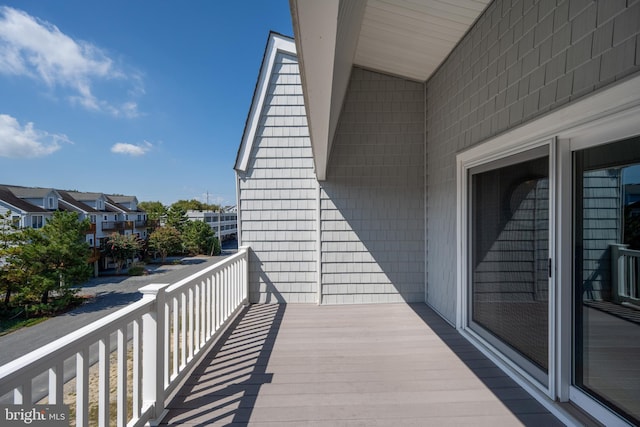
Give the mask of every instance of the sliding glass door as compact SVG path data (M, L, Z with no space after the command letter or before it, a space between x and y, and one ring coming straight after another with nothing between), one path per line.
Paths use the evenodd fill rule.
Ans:
M469 169L469 263L468 316L470 328L543 385L548 385L549 355L549 234L550 230L549 147L544 146Z
M640 138L635 138L576 151L574 155L574 254L575 260L574 317L574 385L588 395L622 415L632 422L640 424L640 319Z

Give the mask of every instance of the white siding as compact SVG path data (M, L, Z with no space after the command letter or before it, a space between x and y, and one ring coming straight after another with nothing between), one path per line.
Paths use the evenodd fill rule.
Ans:
M259 124L246 172L239 172L241 241L252 248L249 265L250 297L251 302L317 302L316 245L316 195L317 189L297 60L294 56L279 53L276 57L266 98L262 108Z

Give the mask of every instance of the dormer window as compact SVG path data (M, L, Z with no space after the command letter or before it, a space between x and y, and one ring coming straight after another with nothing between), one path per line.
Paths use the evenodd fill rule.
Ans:
M49 209L53 209L54 207L54 199L53 197L49 197L48 200L48 207Z

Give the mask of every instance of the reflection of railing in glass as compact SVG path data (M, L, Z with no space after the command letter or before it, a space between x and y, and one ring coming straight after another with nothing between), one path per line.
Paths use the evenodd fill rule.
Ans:
M617 303L627 303L640 304L640 251L628 249L628 245L622 244L610 244L611 252L612 290L613 301Z

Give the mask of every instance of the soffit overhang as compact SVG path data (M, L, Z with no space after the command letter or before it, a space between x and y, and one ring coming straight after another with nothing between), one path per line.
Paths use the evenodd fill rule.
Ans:
M426 81L448 55L492 0L290 0L290 4L306 107L317 177L321 180L325 179L332 144L352 67L356 66L416 81Z

